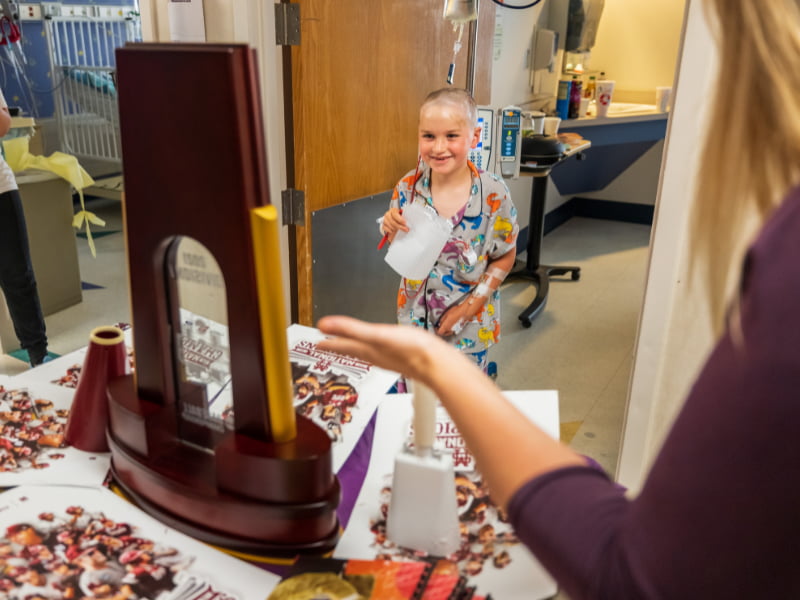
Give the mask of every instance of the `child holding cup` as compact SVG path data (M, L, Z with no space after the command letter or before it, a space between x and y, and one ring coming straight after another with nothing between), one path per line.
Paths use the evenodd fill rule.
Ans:
M514 264L516 256L517 212L504 181L491 173L479 171L468 159L469 150L477 146L481 131L477 126L477 106L468 91L454 88L444 88L431 93L422 104L419 116L419 159L417 168L407 173L395 187L389 209L382 218L381 231L391 242L399 231L408 231L408 224L401 211L413 203L432 208L442 218L450 221L452 230L432 269L423 279L401 279L397 305L398 322L431 330L466 354L485 372L488 366L488 348L499 341L500 325L499 287Z

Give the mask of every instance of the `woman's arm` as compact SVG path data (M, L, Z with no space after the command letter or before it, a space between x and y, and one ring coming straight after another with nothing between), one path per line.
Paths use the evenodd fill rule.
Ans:
M418 328L368 323L351 318L337 316L320 319L318 326L322 332L339 337L320 342L318 346L322 349L359 357L381 367L397 371L430 387L437 395L449 413L474 456L492 491L493 498L504 508L514 493L528 480L549 471L568 466L586 466L583 458L545 433L521 414L500 392L491 380L457 350L439 338Z

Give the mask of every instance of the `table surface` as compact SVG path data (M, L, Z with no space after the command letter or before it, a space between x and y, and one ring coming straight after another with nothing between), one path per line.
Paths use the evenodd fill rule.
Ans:
M342 499L337 511L344 529L352 525L351 519L367 474L377 448L386 454L386 447L374 436L377 416L376 412L358 435L358 441L337 473L342 489ZM54 386L59 373L67 372L71 365L82 364L85 349L81 349L54 361L14 377L0 376L0 383L6 390L27 387L34 397L57 400L59 396L66 407L70 402L74 388ZM559 436L558 392L551 390L538 391L504 391L504 395L517 406L529 418L555 439ZM542 572L536 577L526 576L526 580L521 584L519 598L544 598L552 596L555 584ZM78 485L101 488L102 474L97 468L104 469L108 463L108 455L95 455L99 461L80 466L84 469L93 469L82 475L86 480ZM48 485L58 464L44 471L32 470L25 479L11 482L7 479L4 485L37 484L31 477L45 477L40 484ZM402 394L386 394L381 397L378 410L381 403L408 402L410 396ZM281 575L282 568L273 569L262 563L261 567ZM503 598L516 599L516 595L503 594ZM517 586L512 577L507 585ZM503 572L499 572L500 580L507 575ZM91 457L89 452L77 454ZM63 477L69 476L65 470Z
M580 127L589 127L605 125L626 124L649 121L656 121L667 120L669 116L669 112L661 112L654 110L621 112L608 115L605 117L591 116L575 119L571 119L565 120L560 123L560 129L563 130Z
M341 558L370 559L383 552L393 554L398 551L391 546L376 547L376 538L370 527L382 512L381 505L382 492L391 474L397 448L402 447L403 435L413 416L410 394L390 394L385 396L369 426L338 474L343 492L342 501L338 511L344 531L333 557ZM501 547L511 558L509 566L497 568L491 565L491 557L484 563L478 574L469 578L468 585L478 585L478 592L489 593L499 600L536 600L552 597L557 591L557 585L544 569L523 546L504 546L499 542L495 552L501 552ZM556 440L560 435L558 395L553 389L532 391L503 391L503 395L525 416ZM461 528L473 535L480 526L492 525L501 540L503 528L511 529L506 523L493 520L493 508L488 508L482 517L470 518L467 510L460 516ZM465 456L454 450L453 455L459 477L477 481L483 480L472 462L463 460ZM437 433L437 444L447 445L449 435ZM437 430L445 430L437 417Z

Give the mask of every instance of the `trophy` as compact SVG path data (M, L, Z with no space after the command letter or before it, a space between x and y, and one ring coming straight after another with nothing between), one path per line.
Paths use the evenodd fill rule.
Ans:
M269 202L255 55L248 46L231 44L131 44L117 50L117 76L125 186L124 210L135 362L134 373L111 379L108 384L109 418L107 435L112 457L112 482L134 503L163 522L198 539L235 552L267 557L330 552L338 539L340 486L332 470L330 437L316 425L295 413L287 343L276 209Z

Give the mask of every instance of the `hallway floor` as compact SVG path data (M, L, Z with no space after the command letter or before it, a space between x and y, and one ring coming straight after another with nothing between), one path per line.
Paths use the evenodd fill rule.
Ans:
M580 280L572 281L569 276L551 278L547 303L529 329L523 327L517 316L535 297L535 287L523 280L510 281L502 287L502 340L489 356L498 363L498 384L505 389L556 389L559 393L562 440L569 443L574 449L595 459L612 475L616 468L621 430L625 409L637 327L643 295L649 249L650 226L599 219L573 218L544 237L540 261L544 264L581 267Z
M554 389L560 393L561 438L575 449L596 459L612 476L616 466L639 312L642 301L650 231L650 226L575 217L546 236L542 248L542 263L581 266L580 281L571 281L569 277L552 279L547 305L528 329L516 317L535 296L535 287L523 280L508 281L502 288L502 341L490 351L490 359L498 363L498 386L507 390ZM96 198L86 207L107 221L105 227L94 227L97 256L92 258L85 239L77 239L84 301L46 318L51 352L61 355L86 345L89 332L95 327L130 320L120 202ZM0 355L0 374L12 375L28 369L28 364L9 355Z

